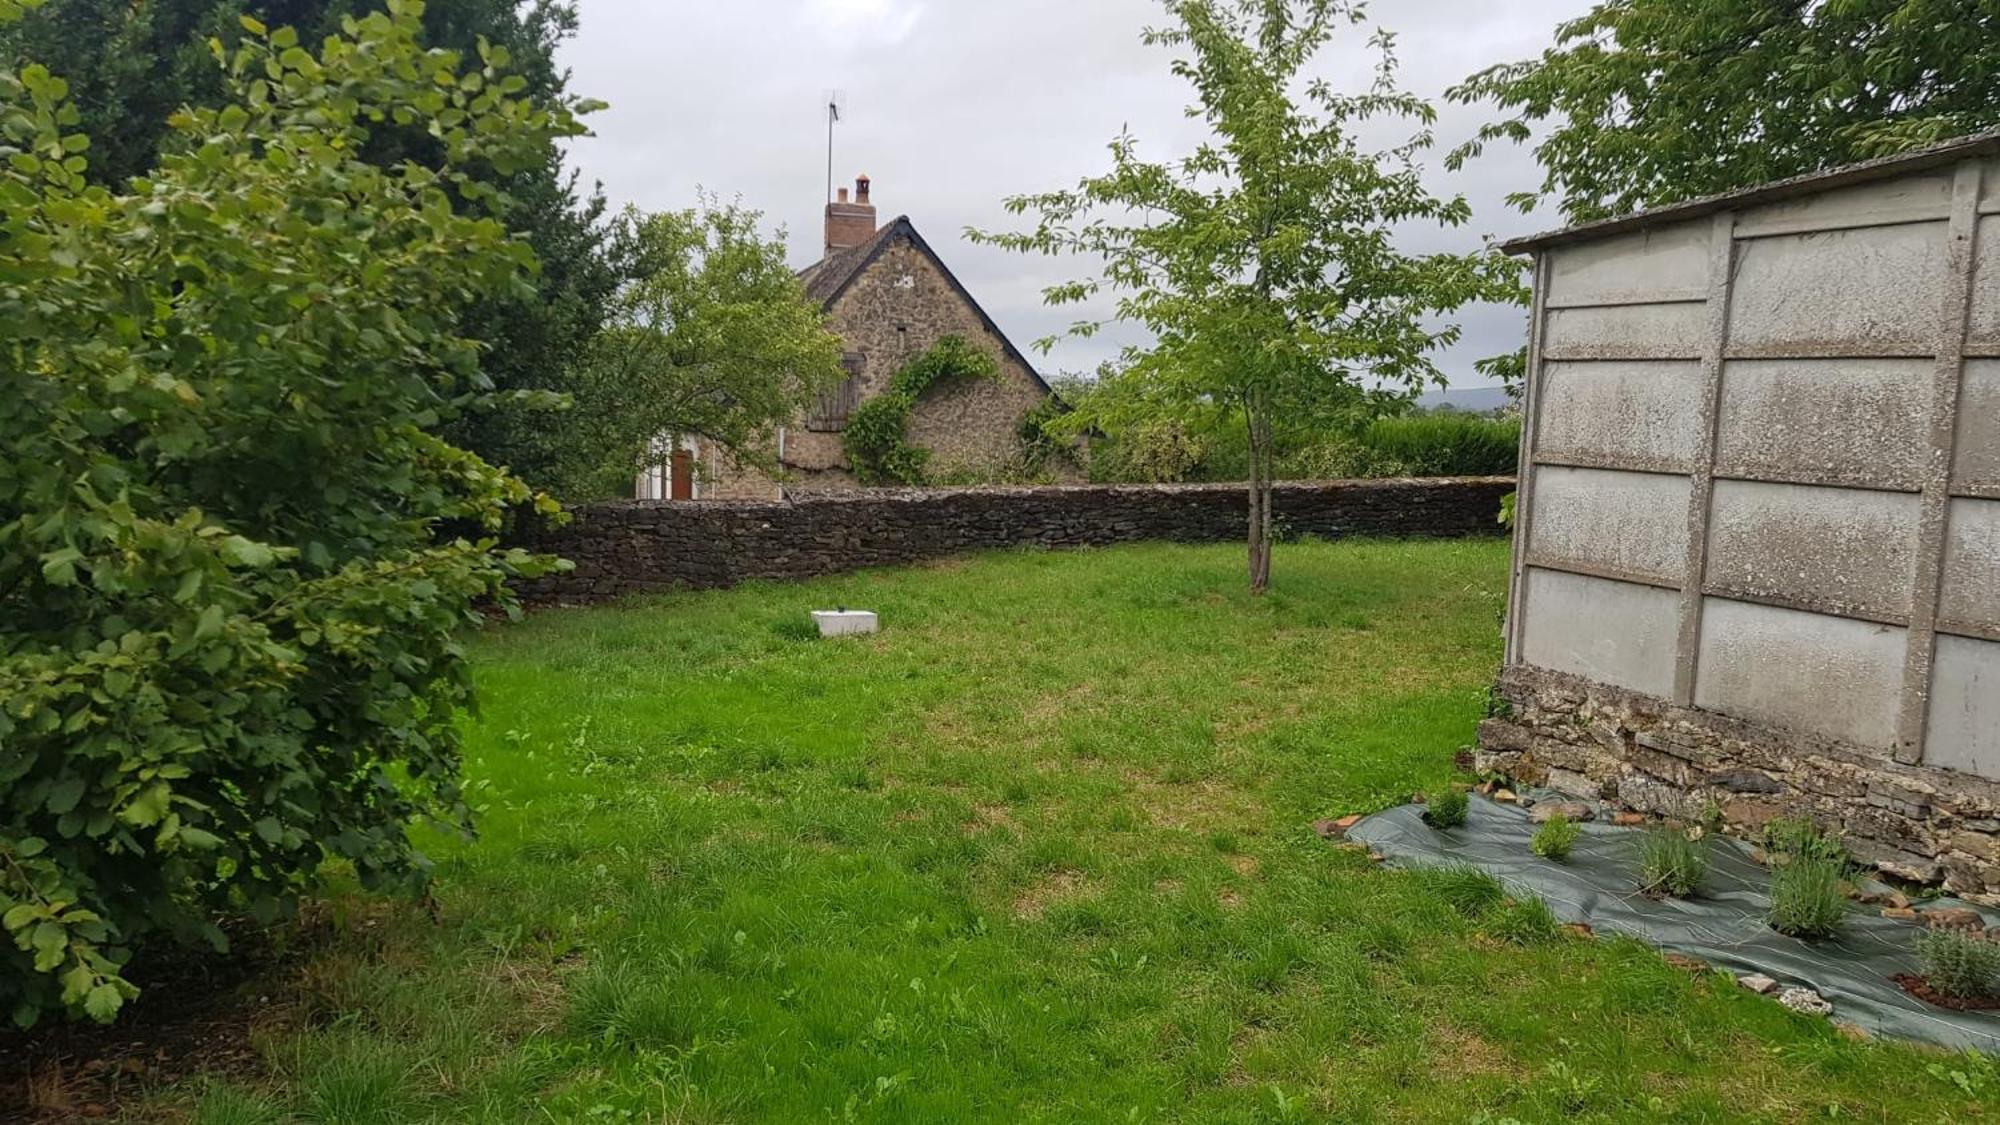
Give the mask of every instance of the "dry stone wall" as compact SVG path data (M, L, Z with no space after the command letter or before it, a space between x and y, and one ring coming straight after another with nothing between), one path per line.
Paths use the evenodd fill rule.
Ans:
M1234 540L1244 534L1246 499L1241 485L1174 485L870 490L767 503L631 501L580 507L569 525L530 537L528 546L572 560L574 570L525 584L520 592L530 603L582 603L667 589L724 587L749 579L803 578L872 566L896 565L963 552L1026 545L1065 549L1146 540L1201 542ZM1449 537L1496 534L1500 498L1514 487L1511 478L1444 478L1434 479L1280 484L1275 491L1275 517L1283 534L1332 538L1359 535Z
M1899 763L1867 749L1786 728L1738 719L1545 669L1516 665L1503 671L1498 686L1499 714L1480 725L1478 767L1586 799L1602 799L1643 812L1690 820L1702 817L1712 804L1732 832L1751 837L1775 817L1805 817L1839 833L1855 860L1901 878L1942 885L1974 902L2000 906L2000 783L1933 766Z

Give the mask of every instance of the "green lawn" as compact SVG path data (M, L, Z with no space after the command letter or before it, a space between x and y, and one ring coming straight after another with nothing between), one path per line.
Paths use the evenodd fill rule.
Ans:
M468 770L484 813L477 843L437 842L440 921L407 904L341 896L339 936L259 993L270 1001L257 1039L265 1073L162 1093L145 1118L185 1108L196 1121L1421 1121L1976 1120L1991 1066L1841 1036L1719 979L1690 977L1640 946L1541 933L1532 916L1448 879L1390 872L1313 836L1313 818L1386 806L1451 777L1453 752L1470 741L1497 659L1507 556L1502 542L1281 546L1272 596L1245 595L1240 547L1143 546L1069 553L998 553L941 565L541 614L478 641L485 716L471 728ZM880 610L883 634L828 643L806 635L805 611L837 603Z

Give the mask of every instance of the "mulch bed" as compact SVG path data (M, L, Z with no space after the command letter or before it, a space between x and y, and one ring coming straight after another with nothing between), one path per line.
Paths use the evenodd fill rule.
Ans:
M257 1065L249 1030L266 1005L251 985L297 954L306 943L296 943L284 954L259 930L246 926L230 932L232 952L225 955L204 950L169 949L136 960L145 970L132 975L142 992L110 1027L46 1014L35 1028L17 1031L0 1016L0 1125L92 1119L113 1116L122 1098L204 1072L245 1072Z
M1890 978L1906 992L1935 1006L1956 1011L2000 1011L2000 996L1974 997L1961 997L1949 995L1933 989L1923 977L1913 974L1898 974Z

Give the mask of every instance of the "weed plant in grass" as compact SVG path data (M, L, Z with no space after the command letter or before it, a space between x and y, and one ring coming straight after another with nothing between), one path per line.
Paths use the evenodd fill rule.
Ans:
M1917 947L1921 973L1925 982L1940 993L1957 999L1980 1000L2000 997L2000 943L1986 934L1934 927L1919 936Z
M1453 786L1443 790L1430 797L1421 817L1434 828L1447 829L1465 825L1468 816L1470 799L1468 793Z
M1535 945L1554 940L1559 932L1559 922L1544 900L1534 897L1506 900L1496 912L1487 929L1492 936L1517 945Z
M1636 844L1639 872L1639 890L1645 894L1670 897L1689 897L1696 893L1707 869L1708 834L1698 829L1691 830L1672 824L1663 824L1645 830L1638 835Z
M1535 854L1557 862L1566 861L1581 833L1581 824L1559 813L1551 816L1537 828L1530 840L1530 848Z
M1505 895L1504 887L1495 876L1471 864L1454 864L1424 870L1420 877L1423 884L1440 900L1463 916L1476 917L1501 901Z
M1392 871L1321 840L1307 826L1330 811L1389 807L1413 791L1444 792L1496 669L1509 552L1504 542L1340 542L1281 546L1275 590L1260 600L1241 589L1241 545L1143 545L1069 553L1003 552L912 568L663 596L595 609L543 613L470 639L484 709L466 722L468 801L485 809L476 841L438 834L419 841L437 860L438 913L352 891L331 905L338 932L244 995L256 1022L252 1064L154 1093L126 1116L144 1122L1127 1121L1194 1123L1272 1120L1277 1087L1295 1119L1335 1121L1972 1120L1977 1097L1925 1069L1934 1056L1884 1043L1855 1043L1667 967L1655 951L1626 941L1545 941L1546 920L1483 874ZM833 646L784 624L835 603L875 607L894 628Z

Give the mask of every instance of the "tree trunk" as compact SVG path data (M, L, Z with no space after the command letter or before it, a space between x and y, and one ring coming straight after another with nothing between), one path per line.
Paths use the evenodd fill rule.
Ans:
M1267 396L1260 391L1253 391L1246 404L1249 462L1248 554L1250 589L1253 595L1262 595L1269 587L1272 522L1272 474L1274 466L1271 445L1272 438Z

